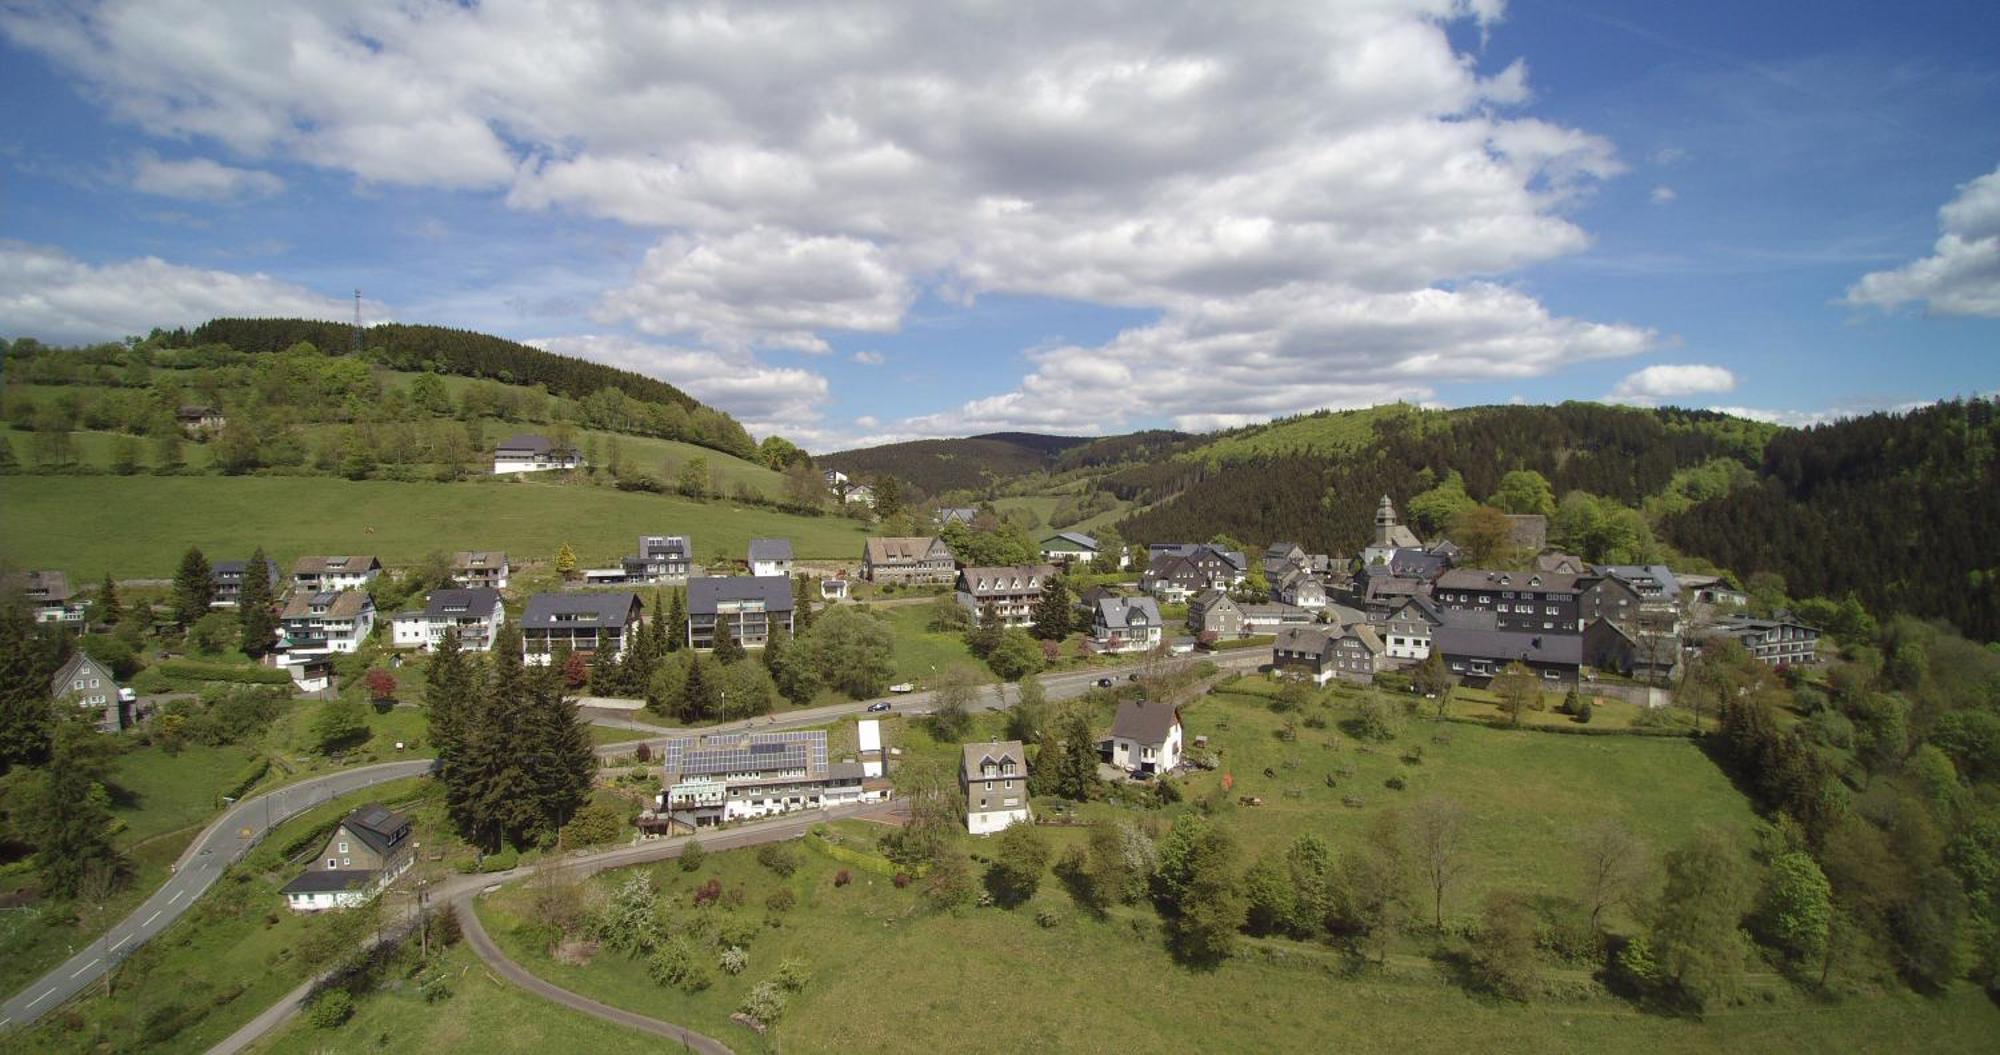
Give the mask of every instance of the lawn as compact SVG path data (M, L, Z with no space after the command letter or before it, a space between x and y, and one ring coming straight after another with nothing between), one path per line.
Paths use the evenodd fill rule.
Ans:
M852 885L835 888L832 875L846 865L802 849L800 870L783 880L745 851L711 854L698 873L684 873L673 863L646 867L660 887L686 905L693 889L713 877L726 891L741 890L745 908L704 910L752 921L762 919L764 899L783 885L799 899L779 929L761 927L747 948L751 966L739 977L716 972L711 988L694 996L653 984L640 961L603 949L582 965L556 963L542 934L522 925L528 894L519 884L481 902L481 919L510 956L549 980L617 1006L695 1027L741 1050L915 1052L960 1050L966 1037L1010 1035L1038 1052L1335 1050L1600 1052L1605 1051L1986 1050L2000 1024L2000 1010L1969 989L1932 1001L1904 994L1829 1006L1779 994L1770 1002L1717 1010L1704 1021L1647 1016L1607 996L1529 1005L1503 1004L1467 995L1424 959L1399 957L1389 971L1342 978L1328 969L1333 958L1319 947L1279 942L1239 955L1212 973L1174 967L1149 911L1127 910L1100 921L1079 914L1051 878L1028 905L1014 910L971 909L956 917L922 910L916 894L856 868ZM808 959L813 974L764 1045L726 1017L747 990L784 958ZM836 826L847 841L864 847L874 834L851 822ZM1060 916L1052 928L1036 924L1042 907ZM613 885L634 870L604 877Z
M301 554L370 552L393 564L410 563L429 553L469 548L507 550L516 562L548 560L568 542L585 564L606 563L630 552L638 534L665 532L691 535L702 559L718 551L739 555L752 537L788 537L801 558L849 558L859 549L866 530L849 518L797 516L721 500L709 503L595 487L522 480L508 483L408 483L305 477L102 477L0 476L0 503L7 510L0 526L0 552L19 566L65 569L76 581L93 582L108 569L117 577L168 577L190 543L215 557L247 553L259 544L284 567Z
M596 1055L636 1055L661 1051L663 1041L547 1002L495 978L462 943L441 958L452 996L436 1003L426 1002L407 979L399 979L357 1001L354 1017L333 1031L316 1028L303 1014L248 1049L261 1055L324 1055L329 1052L370 1049L415 1052L477 1052L483 1055L532 1055L553 1051L588 1051Z
M930 603L874 609L875 614L888 621L894 631L894 655L897 681L926 685L935 679L936 674L955 665L985 669L967 650L961 634L956 632L934 632L926 629L931 613Z

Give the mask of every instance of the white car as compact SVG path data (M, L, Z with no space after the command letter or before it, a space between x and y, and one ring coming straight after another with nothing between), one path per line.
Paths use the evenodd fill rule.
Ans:
M915 691L915 687L914 683L904 682L890 685L888 691L895 694L907 694Z
M121 702L128 703L133 703L137 701L138 697L134 689L128 688L121 688L119 691L119 698Z

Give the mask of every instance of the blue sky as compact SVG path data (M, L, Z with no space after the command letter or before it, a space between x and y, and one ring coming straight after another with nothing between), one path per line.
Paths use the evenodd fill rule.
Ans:
M0 335L80 342L228 314L348 315L357 286L369 317L474 327L655 374L811 448L1005 428L1098 433L1164 425L1199 429L1398 398L1442 405L1597 398L1724 407L1788 422L1995 389L2000 340L2000 19L1977 3L1813 5L1563 3L1409 0L1299 5L1023 3L985 11L856 2L835 4L530 6L370 5L272 16L261 6L165 2L0 10Z

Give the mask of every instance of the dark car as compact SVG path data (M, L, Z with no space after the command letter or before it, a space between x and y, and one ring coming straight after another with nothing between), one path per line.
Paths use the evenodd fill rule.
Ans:
M1113 679L1107 677L1096 680L1096 687L1109 688L1114 684Z
M1139 682L1141 675L1136 672L1131 674L1127 678L1128 682Z
M866 712L872 713L889 711L892 706L890 701L883 700L872 703L867 706Z

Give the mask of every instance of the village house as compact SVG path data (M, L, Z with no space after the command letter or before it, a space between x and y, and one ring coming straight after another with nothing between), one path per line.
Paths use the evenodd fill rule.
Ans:
M1040 555L1044 561L1066 567L1075 564L1093 562L1102 552L1102 546L1095 537L1080 532L1066 531L1053 534L1043 539L1039 544ZM1129 565L1129 556L1121 548L1117 555L1118 566L1121 570Z
M1817 643L1821 633L1818 629L1784 617L1769 619L1734 617L1722 621L1704 630L1701 636L1702 641L1733 640L1741 644L1750 655L1769 665L1801 666L1817 663Z
M249 562L245 560L221 560L211 564L211 581L213 589L211 607L224 608L238 607ZM276 563L267 559L263 571L275 597L280 576L280 572Z
M1477 569L1452 569L1439 577L1432 590L1432 597L1441 609L1474 609L1495 612L1498 630L1573 636L1581 633L1579 577L1557 573L1493 571Z
M1591 576L1580 581L1582 592L1579 600L1580 618L1586 623L1598 618L1609 619L1629 631L1642 629L1675 634L1679 633L1683 599L1681 585L1672 571L1664 565L1599 565L1592 569Z
M374 630L376 612L373 600L366 593L356 589L336 590L301 590L293 593L280 615L280 649L286 652L319 653L354 653Z
M1379 635L1383 640L1386 656L1392 660L1421 661L1430 655L1432 632L1445 621L1442 614L1429 596L1412 596L1380 623Z
M0 583L7 590L24 596L37 622L81 625L86 619L88 602L78 597L71 588L66 573L52 570L37 570L0 576Z
M574 445L560 446L539 434L518 434L495 446L493 475L579 468L584 465L583 458Z
M850 482L850 477L845 473L835 469L825 469L822 474L827 488L832 491L838 493L844 490Z
M382 573L382 563L373 555L336 555L332 556L308 556L299 558L294 567L293 584L295 590L308 592L348 590L361 590Z
M1403 548L1422 549L1422 544L1412 531L1401 525L1395 508L1389 496L1384 493L1379 502L1375 520L1375 532L1372 543L1361 553L1361 563L1365 566L1387 561L1388 557L1394 550Z
M846 600L849 595L850 582L846 579L839 577L829 577L818 580L818 587L820 596L823 601L836 602Z
M1584 662L1595 669L1613 672L1646 682L1662 685L1674 678L1678 671L1682 651L1679 634L1641 629L1635 624L1622 624L1607 618L1595 618L1586 623L1583 634Z
M448 630L456 630L460 648L466 651L490 651L505 619L503 601L497 591L484 587L439 589L429 594L424 609L399 613L391 618L392 644L399 648L435 649Z
M1242 633L1246 636L1274 634L1286 627L1309 625L1315 621L1314 613L1290 604L1275 602L1271 603L1242 603L1238 605L1241 616Z
M1240 606L1224 591L1217 589L1206 589L1189 601L1187 624L1191 632L1199 636L1214 635L1210 640L1226 640L1244 636L1243 614Z
M608 649L614 658L620 658L643 621L643 604L635 592L612 592L604 593L541 593L529 598L521 618L524 663L546 666L556 651L565 647L572 652L591 653Z
M876 505L876 488L867 484L859 484L847 488L842 496L843 504L859 504L871 509Z
M642 818L642 828L692 830L743 820L885 798L889 792L888 781L869 776L860 762L828 762L827 734L823 729L779 732L744 732L670 738L664 745L662 787L653 818Z
M1119 705L1107 740L1100 742L1100 754L1112 765L1130 772L1164 775L1178 768L1183 758L1184 729L1176 707L1164 702L1126 699Z
M952 582L956 573L954 554L941 537L872 537L865 540L862 558L862 578L879 585L946 584Z
M1279 601L1304 609L1317 610L1325 607L1330 602L1323 582L1309 572L1293 567L1279 579L1274 581L1273 594Z
M1749 602L1748 594L1731 586L1720 576L1682 573L1676 576L1682 587L1684 600L1692 612L1697 607L1730 611L1746 608Z
M758 576L698 577L690 581L687 594L688 622L685 641L689 647L701 650L713 649L717 640L717 625L724 625L734 642L745 648L762 648L773 631L794 632L794 594L790 577L779 575Z
M788 539L763 538L750 540L747 549L747 563L750 575L759 577L772 576L789 577L793 571L794 558L792 544Z
M136 698L134 694L118 685L109 667L79 650L52 676L50 696L58 700L72 700L79 710L96 714L96 727L102 732L116 732L129 725L132 718L128 707Z
M1578 686L1583 655L1582 635L1485 629L1454 625L1450 620L1434 630L1431 649L1443 656L1447 670L1465 684L1482 689L1508 665L1518 661L1539 678L1545 691L1562 692Z
M1032 622L1034 606L1041 600L1044 583L1057 572L1050 564L994 567L968 567L961 569L957 584L956 599L977 621L986 606L992 605L1003 625L1023 628Z
M1032 817L1027 786L1027 766L1025 753L1020 740L963 744L959 779L966 803L966 826L972 835L985 835L1000 831L1017 822L1030 822Z
M304 912L357 907L364 904L409 869L416 855L410 820L377 803L369 803L346 816L330 836L312 867L281 889L291 909Z
M978 516L978 510L973 507L941 507L933 511L933 520L940 528L954 523L970 526Z
M693 571L692 559L693 549L690 536L660 535L643 535L638 538L637 553L623 558L622 567L629 582L657 585L680 585L686 583Z
M1559 552L1552 551L1537 555L1533 561L1534 570L1546 573L1550 572L1581 576L1589 573L1590 567L1581 557Z
M177 424L183 433L192 436L218 433L227 425L227 418L220 409L202 405L183 405L178 408L175 415Z
M1384 667L1385 648L1380 639L1367 624L1358 622L1338 627L1291 627L1280 632L1273 646L1273 666L1281 670L1290 669L1304 673L1316 684L1322 685L1336 677L1363 683L1372 682L1373 675Z
M1150 559L1148 567L1140 581L1141 590L1169 604L1187 602L1191 596L1214 587L1210 580L1191 559L1169 555Z
M1152 597L1126 598L1100 599L1094 607L1091 639L1094 647L1102 652L1114 653L1150 651L1160 645L1163 631L1162 620L1157 604Z
M1332 570L1336 562L1326 554L1311 554L1296 542L1282 541L1268 545L1260 561L1268 582L1275 582L1291 571L1300 571L1317 578L1322 577Z
M455 554L453 560L454 578L460 585L470 588L484 588L503 590L507 588L510 574L510 566L506 552L490 551L460 551Z
M1240 551L1227 549L1214 544L1173 543L1169 544L1152 544L1148 546L1149 568L1165 557L1182 558L1192 563L1203 581L1201 585L1229 589L1240 586L1247 580L1249 567L1247 557Z

